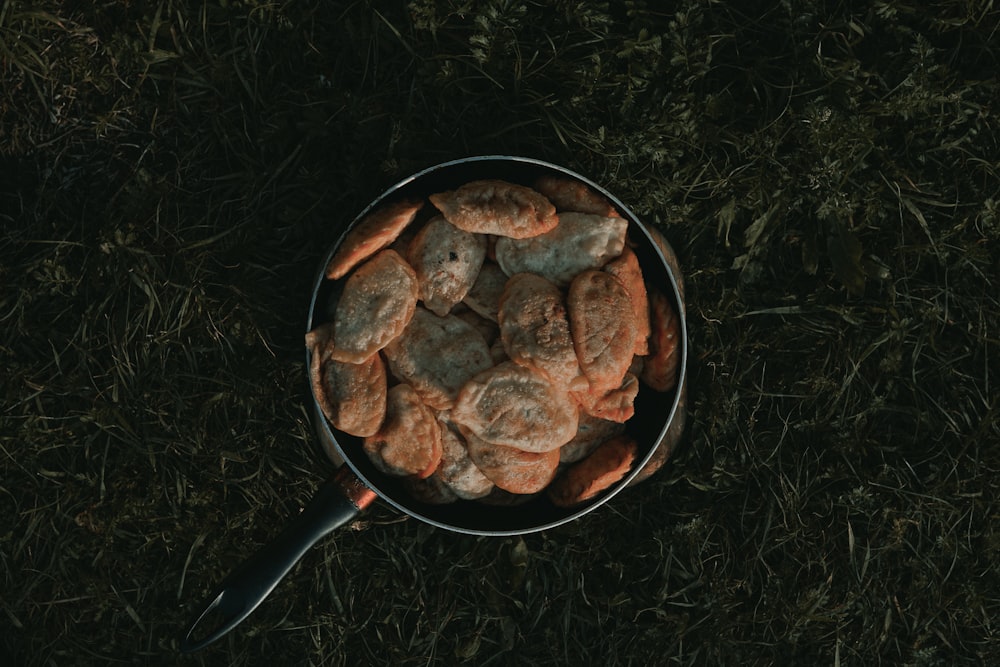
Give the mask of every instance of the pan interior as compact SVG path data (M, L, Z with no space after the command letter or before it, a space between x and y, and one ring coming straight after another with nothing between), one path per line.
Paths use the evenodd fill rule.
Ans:
M495 506L476 501L462 501L441 505L421 503L410 496L399 479L378 472L363 452L361 439L334 429L325 419L317 417L317 427L328 457L335 461L338 454L370 488L399 510L434 525L459 532L494 535L518 534L550 528L574 519L602 504L624 487L659 445L677 408L677 391L658 393L642 385L635 402L635 416L627 422L626 429L639 445L638 462L632 473L607 492L581 505L568 509L554 506L543 493L517 506ZM677 386L682 386L686 367L687 341L682 305L676 281L665 259L638 219L615 197L584 177L557 166L531 159L501 156L489 156L459 160L432 167L390 188L371 204L345 229L344 233L385 201L406 197L424 198L432 193L455 188L469 181L490 178L528 185L543 174L567 176L581 181L607 197L629 223L628 235L641 266L647 283L668 294L681 317L680 370ZM326 264L343 239L343 234L325 256L315 283L309 311L307 331L329 320L327 304L335 300L339 282L327 280L324 274Z

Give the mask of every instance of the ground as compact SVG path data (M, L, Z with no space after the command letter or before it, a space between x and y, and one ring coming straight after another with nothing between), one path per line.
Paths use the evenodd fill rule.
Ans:
M0 661L16 665L303 664L717 664L972 665L1000 663L1000 426L997 412L1000 246L999 10L986 1L723 3L707 0L605 2L214 0L7 1L0 3L0 351L4 367L0 411ZM302 338L310 286L322 256L346 223L385 188L423 166L475 154L521 154L563 164L606 186L674 244L685 272L691 345L690 424L680 450L657 475L570 525L521 537L473 537L431 528L380 503L312 550L252 616L222 641L190 657L177 656L178 640L202 599L227 572L280 531L331 471L314 449Z

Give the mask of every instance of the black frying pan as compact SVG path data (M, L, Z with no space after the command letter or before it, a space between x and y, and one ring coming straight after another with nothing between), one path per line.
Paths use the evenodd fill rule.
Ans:
M425 169L389 188L354 219L323 259L312 289L306 332L328 320L328 308L338 284L325 278L325 267L349 230L386 201L409 197L423 198L435 192L453 189L468 181L491 178L529 185L538 177L547 173L577 179L605 196L629 223L628 234L648 285L660 290L671 299L680 319L680 356L678 390L663 394L642 386L635 402L635 415L625 425L639 445L638 465L618 484L592 500L569 509L555 506L543 494L516 506L487 505L473 500L441 505L424 504L414 499L397 479L381 474L362 452L361 439L333 429L313 398L312 410L323 452L340 467L334 477L322 485L306 507L275 539L231 573L205 603L179 643L182 653L201 649L229 632L255 609L311 546L358 514L378 497L399 511L434 526L462 533L493 536L515 535L544 530L572 521L600 506L634 481L643 479L666 460L683 427L688 347L682 281L674 253L659 233L646 227L624 204L600 186L567 169L530 158L503 156L485 156L456 160ZM306 370L311 366L307 351Z

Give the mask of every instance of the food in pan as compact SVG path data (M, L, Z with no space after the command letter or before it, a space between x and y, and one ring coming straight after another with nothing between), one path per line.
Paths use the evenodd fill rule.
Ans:
M415 312L418 290L417 276L411 266L394 251L386 249L382 251L357 268L347 279L335 311L333 324L335 344L330 352L333 359L351 363L360 363L368 359L403 332Z
M508 360L482 372L469 380L460 391L451 414L451 420L486 442L531 452L545 452L557 449L572 438L577 429L578 409L567 393L533 370Z
M476 374L493 366L488 345L479 331L456 315L438 316L418 305L409 324L400 335L387 345L384 351L389 367L396 379L409 383L428 407L440 410L451 409L460 389Z
M644 382L656 391L665 392L673 389L676 384L679 359L678 345L679 341L679 321L678 316L665 295L656 289L650 292L651 334L649 342L650 354L644 361L640 377Z
M375 467L389 475L422 479L430 476L438 468L442 453L441 427L433 411L424 404L417 393L408 384L399 384L388 390L386 413L383 423L376 433L364 439L363 448Z
M590 270L578 275L570 285L567 298L568 312L575 350L581 367L589 382L592 391L610 390L619 386L632 361L636 331L635 314L627 291L619 279L606 271Z
M612 438L599 445L595 450L582 460L571 465L548 489L548 493L553 503L562 507L569 507L586 501L612 486L623 478L630 470L637 455L637 443L629 436L623 434Z
M635 314L636 334L634 354L641 357L648 354L648 340L651 333L648 295L641 269L636 255L629 246L624 245L620 256L604 265L604 270L617 277L623 284L627 292Z
M429 221L416 235L409 248L408 258L418 277L419 296L426 308L440 316L444 316L466 296L480 272L486 252L487 241L483 235L471 233L457 228L439 215Z
M525 499L546 495L556 506L573 507L611 488L636 466L637 445L627 431L641 385L658 392L671 391L677 383L679 320L670 301L661 291L648 287L628 239L627 223L604 197L575 181L559 177L537 179L534 188L498 180L475 181L429 197L432 208L412 200L387 205L358 224L334 255L327 274L339 277L331 320L308 334L314 395L332 426L363 439L362 448L379 472L398 477L418 501L437 504L465 500L515 505Z
M565 287L582 271L601 267L621 254L626 238L627 222L622 218L567 212L558 215L558 225L548 232L528 238L497 238L495 251L497 262L508 276L523 272L531 272L545 277L560 287Z
M380 208L368 216L357 225L345 236L344 240L329 262L325 273L329 279L339 279L362 261L391 244L414 219L425 203L420 200L405 199Z
M307 345L312 351L312 365L310 374L315 397L326 418L337 428L352 435L361 437L373 435L382 424L386 409L387 375L382 358L377 353L358 364L337 361L332 358L333 342L333 326L325 323L307 334Z
M488 442L469 432L464 432L470 458L486 477L490 479L499 489L516 494L531 494L543 490L554 478L559 462L558 448L542 452L532 452L513 447Z
M537 178L533 185L535 189L550 200L559 212L566 211L586 213L610 217L621 217L606 198L594 191L582 182L562 176L547 175Z
M519 365L534 369L547 378L554 385L568 389L581 389L588 386L577 359L562 290L542 276L530 273L517 273L508 280L499 302L498 315L500 335L504 348L510 358Z
M554 205L538 192L530 188L500 180L481 180L464 184L455 190L430 195L430 200L451 224L466 231L515 238L527 238L549 231L558 224Z
M464 302L468 307L483 317L496 322L498 319L499 301L507 282L508 277L495 261L488 261L483 264L473 285L465 297Z

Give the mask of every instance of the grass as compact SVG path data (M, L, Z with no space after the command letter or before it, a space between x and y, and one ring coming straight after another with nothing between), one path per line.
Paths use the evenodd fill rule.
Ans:
M989 2L631 2L597 3L415 0L405 3L285 1L6 2L0 6L0 344L5 373L0 418L0 656L6 664L637 664L995 664L1000 658L1000 435L997 402L1000 247L997 9ZM685 266L693 348L690 427L678 456L655 477L570 526L521 538L475 538L432 530L379 505L312 551L251 618L217 645L182 661L175 653L179 635L204 595L236 564L280 530L330 470L314 452L301 348L309 285L324 248L370 199L413 170L455 157L485 153L523 154L562 163L603 183L668 236Z

